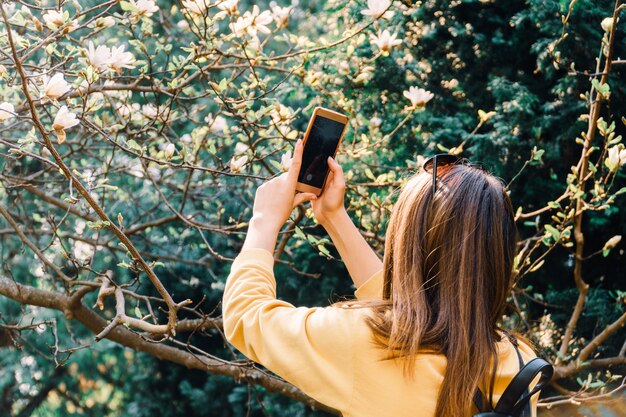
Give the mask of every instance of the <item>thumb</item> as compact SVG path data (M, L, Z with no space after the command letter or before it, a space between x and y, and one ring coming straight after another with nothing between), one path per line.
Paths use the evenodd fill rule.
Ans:
M288 178L295 187L299 173L302 162L303 147L302 140L298 139L295 146L293 154L288 171Z
M307 201L309 201L317 199L317 195L313 193L299 193L294 196L293 206L294 208L299 205Z
M344 184L345 180L342 167L339 163L337 163L335 159L329 156L328 159L328 165L330 170L333 175L334 180L339 184Z

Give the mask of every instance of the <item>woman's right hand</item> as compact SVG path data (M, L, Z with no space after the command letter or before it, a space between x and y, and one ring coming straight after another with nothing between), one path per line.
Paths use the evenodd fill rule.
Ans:
M331 157L328 157L328 164L330 171L321 195L316 199L311 201L311 205L314 213L319 224L325 226L329 220L334 216L342 214L345 210L344 202L345 188L345 180L341 166Z

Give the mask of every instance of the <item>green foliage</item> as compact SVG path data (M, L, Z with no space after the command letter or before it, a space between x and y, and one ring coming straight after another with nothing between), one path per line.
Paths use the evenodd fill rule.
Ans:
M158 1L160 12L132 21L137 6L123 1L110 9L117 25L111 29L83 28L32 53L37 64L48 69L66 61L66 77L76 89L84 80L99 86L108 77L122 84L138 80L143 91L115 91L98 98L89 112L90 97L75 97L63 101L92 125L67 130L68 141L58 147L71 169L123 230L182 211L186 218L149 226L130 238L177 301L190 298L208 312L218 309L230 262L240 249L257 184L280 171L280 157L305 128L312 108L320 104L350 114L350 127L339 156L350 185L346 201L355 223L372 235L370 242L382 255L386 223L399 186L418 168L421 158L446 148L483 164L510 186L511 198L524 214L548 206L551 210L517 222L521 238L536 238L552 251L544 261L520 266L530 269L519 284L521 309L533 330L542 325L555 331L535 342L551 357L558 357L558 345L579 293L573 287L573 247L568 200L555 201L569 187L580 196L602 196L602 190L578 189L572 169L580 158L592 85L608 101L601 106L590 170L599 176L606 174L606 147L617 146L626 126L617 116L626 114L625 65L615 66L605 84L591 77L604 33L599 23L612 11L613 0L578 0L564 27L570 1L549 0L431 2L394 2L394 17L376 20L361 32L335 46L278 61L276 56L326 45L371 22L361 14L365 1L300 2L285 28L259 38L267 44L257 50L251 37L232 36L228 18L212 21L182 16L179 2ZM104 340L96 343L91 332L59 313L40 308L25 312L19 304L0 297L0 323L55 321L61 350L85 346L73 353L54 355L55 338L50 326L43 331L12 332L18 347L2 349L0 384L4 409L20 410L47 385L58 387L37 410L40 416L94 415L103 416L326 416L259 387L198 371L191 371ZM108 269L114 270L115 280L144 295L158 297L128 249L111 234L112 223L98 219L75 188L47 162L53 159L42 150L42 136L25 121L3 123L2 136L15 139L0 158L0 203L22 219L29 235L66 272L91 281ZM593 202L608 207L584 213L584 278L591 286L572 348L579 348L624 312L623 273L626 263L619 245L598 257L609 236L626 234L625 201L616 190L626 186L622 169L601 186L615 195ZM276 269L279 297L300 306L325 305L353 292L347 273L323 230L306 211ZM54 281L19 239L1 233L0 258L15 281L46 290L70 291ZM135 68L123 73L100 74L84 62L89 39L110 46L123 45L136 56ZM93 220L70 217L10 181L27 179ZM189 336L190 343L219 358L236 359L216 331ZM25 104L16 72L1 80L2 100ZM403 93L416 85L436 95L423 110L411 109ZM382 54L371 37L387 29L403 42ZM604 380L589 370L563 383L575 391L591 376L588 388L600 388ZM127 312L135 317L148 314L146 303L128 298ZM618 24L615 57L626 57L624 25ZM624 341L612 336L598 352L614 356ZM50 131L58 105L48 104L40 114ZM24 48L39 42L40 32L21 30ZM270 3L240 2L240 15L257 4L263 12ZM13 23L19 27L34 24L18 13ZM107 299L103 317L113 318L113 300ZM95 305L97 293L86 294L84 305ZM243 156L248 158L240 169L228 162ZM95 251L80 245L86 239L99 243ZM69 362L54 373L53 359ZM167 316L156 308L156 318L163 323ZM196 317L190 311L182 311L180 319ZM99 2L80 2L86 10ZM246 53L246 60L227 60Z

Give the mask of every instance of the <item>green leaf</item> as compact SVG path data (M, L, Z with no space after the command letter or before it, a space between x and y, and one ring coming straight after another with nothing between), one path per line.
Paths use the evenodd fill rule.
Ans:
M128 1L121 1L120 4L121 9L124 11L130 11L134 8L133 7Z
M596 381L589 384L589 388L596 389L594 388L599 388L605 386L605 385L604 381Z
M270 164L279 172L283 170L281 163L275 160L270 160Z
M99 230L110 226L110 224L108 221L104 221L100 220L96 222L87 222L86 224L88 228Z
M597 127L602 136L605 136L606 134L607 123L606 122L601 116L597 121L596 124Z
M331 256L329 250L322 244L318 244L317 247L321 254L326 255L324 256L329 257Z
M532 151L532 161L543 163L542 158L542 157L545 152L545 150L541 149L537 149L537 147L534 147Z
M305 238L306 240L306 236L301 229L297 227L295 230L294 235L299 238L304 240Z
M544 225L545 230L557 241L560 239L560 232L554 227L551 225L548 224Z
M604 84L600 83L597 79L592 79L592 85L596 91L605 98L609 98L610 94L610 87L608 84Z
M228 80L225 78L221 80L218 86L220 91L224 91L228 86Z
M135 150L141 153L143 153L143 149L135 140L131 139L127 141L127 145L130 149Z
M609 140L608 145L610 146L615 145L621 142L623 136L619 135L615 137L614 138Z

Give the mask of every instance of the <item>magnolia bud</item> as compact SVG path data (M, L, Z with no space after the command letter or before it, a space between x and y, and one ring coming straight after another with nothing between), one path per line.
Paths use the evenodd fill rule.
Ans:
M614 23L614 21L612 17L608 17L604 19L603 19L601 23L601 25L602 29L606 32L610 32L612 30Z
M612 237L604 244L603 250L609 250L613 248L621 241L622 237L621 235L616 235Z
M175 145L173 143L169 143L165 148L164 153L167 158L171 158L173 156L176 149Z

